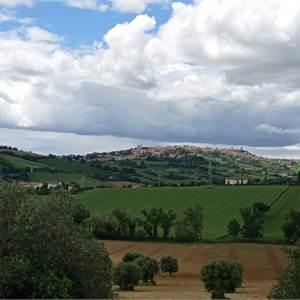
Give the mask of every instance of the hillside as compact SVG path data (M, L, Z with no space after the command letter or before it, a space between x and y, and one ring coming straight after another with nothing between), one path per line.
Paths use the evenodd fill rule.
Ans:
M256 202L263 202L271 206L271 210L267 213L267 217L264 229L264 240L282 240L283 238L281 227L284 223L286 215L292 207L300 211L300 187L296 186L290 187L273 185L275 186L253 186L231 187L215 187L211 188L207 187L180 188L124 189L96 189L79 194L75 196L75 203L80 203L85 205L91 212L94 215L110 212L116 208L128 211L135 215L140 213L140 209L155 207L167 210L172 209L181 216L182 211L191 206L198 205L202 206L204 210L204 229L203 234L205 238L215 240L226 236L227 232L227 225L229 221L234 218L241 221L239 209L250 206Z
M121 182L119 186L139 183L149 186L184 186L214 184L223 184L226 177L245 177L253 184L261 184L294 182L298 180L299 160L283 160L258 157L241 149L202 148L190 146L144 147L140 146L136 148L117 152L88 154L83 156L76 155L60 156L49 155L45 156L8 147L2 146L0 150L0 169L2 178L8 180L39 181L43 182L54 181L63 181L67 183L74 181L81 185L96 186L105 185L109 182Z

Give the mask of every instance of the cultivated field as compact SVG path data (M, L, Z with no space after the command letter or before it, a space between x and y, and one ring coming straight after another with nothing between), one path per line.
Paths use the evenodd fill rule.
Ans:
M131 251L136 251L159 260L163 255L171 255L178 258L180 270L174 278L160 274L157 278L157 285L153 287L151 286L138 286L135 292L120 292L120 299L198 299L209 298L210 295L205 291L203 284L199 278L199 271L203 265L217 258L230 258L243 264L244 268L244 281L242 287L238 289L236 294L227 295L233 299L251 299L255 298L259 299L266 298L279 272L284 269L285 259L282 254L280 246L257 244L199 244L195 245L173 244L151 243L112 241L106 241L105 244L109 252L114 263L119 263L125 253Z
M205 239L215 240L224 237L227 233L227 225L230 219L236 218L241 221L239 212L239 208L251 206L255 202L263 202L271 206L271 210L267 213L267 217L264 230L264 240L282 240L283 236L281 228L285 221L286 215L290 209L300 210L300 186L291 187L285 186L243 186L241 187L216 187L210 188L206 187L184 188L149 188L127 189L97 189L89 191L76 195L75 202L84 204L90 210L93 215L109 212L116 208L120 208L129 211L133 214L138 214L142 208L160 207L164 209L172 209L178 213L179 217L185 208L198 204L204 208L204 229L203 234Z

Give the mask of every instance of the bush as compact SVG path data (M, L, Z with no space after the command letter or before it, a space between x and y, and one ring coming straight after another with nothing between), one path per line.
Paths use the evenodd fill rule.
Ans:
M0 215L5 217L6 226L0 226L0 298L112 298L111 262L107 253L102 244L95 242L90 236L86 229L76 224L73 220L73 208L70 200L66 194L60 192L51 195L51 197L40 202L30 198L26 197L26 192L13 185L2 184L0 188Z
M289 260L288 265L286 269L280 276L277 283L273 287L268 297L272 299L300 299L300 245L295 249L285 249L284 252Z
M179 268L178 265L178 261L177 259L170 256L166 256L161 258L160 265L161 271L164 273L169 273L170 276L174 275L172 274L178 272Z
M128 291L133 291L135 287L139 284L139 281L142 277L141 271L137 264L135 262L131 262L127 263L123 262L118 264L114 270L113 275L113 282L119 286L121 290Z
M129 252L125 254L122 259L123 262L133 262L137 260L139 258L144 257L143 254L135 252Z
M154 276L158 274L160 269L157 261L151 258L147 257L138 257L136 261L137 265L140 267L142 275L142 279L144 283L146 283L150 281L153 284L155 284Z
M225 293L231 293L235 292L235 289L241 286L242 282L242 276L243 268L241 264L228 261L218 260L220 261L215 261L203 267L201 271L201 278L204 283L207 290L212 293L211 295L212 299L225 299Z

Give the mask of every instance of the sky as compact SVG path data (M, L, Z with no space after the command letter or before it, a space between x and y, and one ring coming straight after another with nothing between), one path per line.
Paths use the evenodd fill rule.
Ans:
M294 0L58 0L0 0L0 144L15 146L22 149L43 153L65 154L115 150L133 147L138 144L149 145L187 144L243 147L257 154L271 157L300 158L300 0Z

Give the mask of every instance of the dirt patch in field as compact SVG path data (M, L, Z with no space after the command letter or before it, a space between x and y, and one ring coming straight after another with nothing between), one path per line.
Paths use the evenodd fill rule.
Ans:
M197 245L153 243L110 241L106 241L105 244L109 252L114 263L119 263L125 253L131 251L139 252L159 260L162 256L171 255L178 258L180 270L174 278L163 274L158 275L156 279L158 285L154 286L138 286L135 292L120 292L120 299L198 299L209 298L210 295L206 292L199 275L201 267L214 259L221 258L229 258L237 261L243 264L244 268L244 280L242 288L238 289L236 294L227 295L232 299L241 299L266 298L277 276L284 268L284 259L281 253L281 247L273 245L247 244L201 244Z

